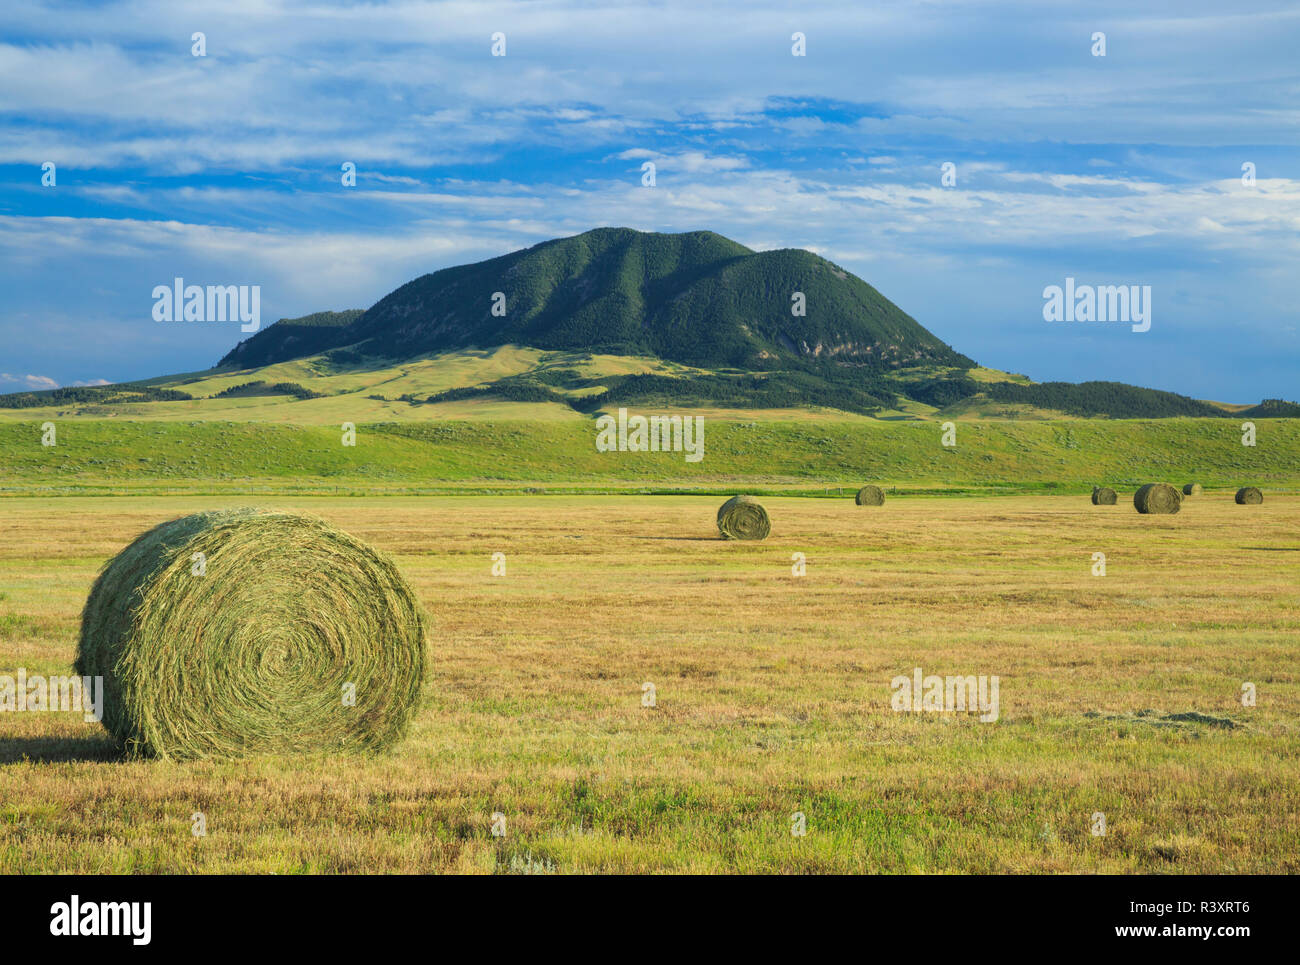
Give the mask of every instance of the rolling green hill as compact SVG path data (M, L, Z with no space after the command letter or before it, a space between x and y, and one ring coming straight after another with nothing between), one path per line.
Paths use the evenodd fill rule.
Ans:
M337 351L247 369L226 367L126 384L17 393L0 397L0 419L91 418L238 420L327 424L339 421L470 419L578 420L622 406L690 411L709 415L787 420L905 419L1014 420L1106 417L1110 418L1225 417L1248 419L1300 417L1300 406L1273 399L1255 406L1224 406L1170 393L1107 382L1035 384L1024 377L984 368L907 367L865 379L860 371L795 363L785 369L758 372L691 366L654 357L555 351L509 345L486 349L469 349L403 360L341 361Z
M355 446L343 446L341 427L231 422L72 420L57 423L57 445L41 446L41 421L0 421L0 494L125 493L129 492L224 493L253 497L260 493L398 493L529 490L566 491L775 491L846 495L868 480L906 492L953 493L1078 492L1083 512L1093 483L1109 485L1127 493L1147 481L1201 482L1211 499L1229 499L1238 485L1257 485L1269 492L1300 488L1300 420L1273 420L1261 426L1256 447L1242 446L1238 426L1224 419L1090 420L967 423L958 426L956 447L943 447L937 422L706 420L703 461L688 463L681 453L597 452L591 420L387 422L357 424Z
M316 327L317 340L302 338L300 319L289 339L271 327L245 341L222 360L221 365L269 364L345 346L369 357L400 359L471 347L484 348L512 344L548 349L655 357L692 365L763 370L781 368L791 361L828 362L873 371L922 362L964 367L972 365L869 285L821 257L797 248L758 253L712 232L648 233L622 228L601 228L474 264L440 270L403 285L346 326Z

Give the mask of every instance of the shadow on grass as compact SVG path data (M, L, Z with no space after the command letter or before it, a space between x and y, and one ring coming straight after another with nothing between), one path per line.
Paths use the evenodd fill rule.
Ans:
M28 738L0 738L0 764L18 763L27 760L40 763L79 762L85 761L108 762L120 762L126 759L121 746L108 737L32 737Z
M633 537L633 539L677 542L686 541L697 541L716 542L723 541L723 537L715 536L645 536L638 535Z

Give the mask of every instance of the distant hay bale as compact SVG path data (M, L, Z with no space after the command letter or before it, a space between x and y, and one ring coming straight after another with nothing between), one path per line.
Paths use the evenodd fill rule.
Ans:
M855 499L856 504L862 506L882 506L885 500L885 494L881 487L873 485L865 485L857 493Z
M1115 490L1107 487L1094 487L1092 494L1092 504L1109 506L1117 504L1117 494Z
M717 524L719 531L724 538L747 540L762 540L770 534L770 520L763 506L754 498L746 495L737 495L726 501L719 509L717 515Z
M1176 514L1181 508L1181 495L1178 489L1171 485L1163 483L1150 483L1143 486L1134 494L1134 505L1138 512L1144 514Z
M1255 487L1244 487L1239 489L1235 495L1235 503L1242 505L1253 505L1262 503L1263 499L1261 490Z
M1197 483L1188 483L1183 486L1182 493L1185 496L1198 495L1203 492L1203 488L1201 484Z
M401 738L414 712L426 664L423 619L415 595L393 564L362 542L315 518L250 510L197 513L162 524L143 534L105 565L91 591L83 613L76 667L78 674L104 677L104 726L132 752L171 759L230 758L252 754L379 749Z

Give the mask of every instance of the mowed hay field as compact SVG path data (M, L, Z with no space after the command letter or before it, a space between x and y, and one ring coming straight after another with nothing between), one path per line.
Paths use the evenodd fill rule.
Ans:
M1300 872L1300 496L1267 494L1263 506L1235 506L1231 492L1209 488L1173 516L1139 517L1126 490L1116 507L1093 507L1086 491L1067 497L891 498L879 509L840 500L763 497L773 531L764 543L722 542L714 530L719 497L567 496L304 498L0 498L0 673L70 673L83 601L99 566L149 525L199 510L249 504L316 514L394 556L428 611L432 632L429 682L408 740L376 758L265 758L233 763L122 761L99 727L75 714L0 714L0 872L717 872ZM890 680L919 666L926 674L999 675L1001 719L890 710ZM1257 685L1258 706L1242 707L1242 683ZM792 813L806 814L807 836L791 835ZM1105 814L1106 836L1090 835L1093 812ZM806 576L792 576L793 553L806 553ZM193 813L205 814L207 836L191 835ZM642 707L643 683L655 684L656 707ZM492 576L494 552L506 554L506 575ZM1106 576L1091 575L1096 552L1106 553ZM504 837L492 836L493 812L504 815Z

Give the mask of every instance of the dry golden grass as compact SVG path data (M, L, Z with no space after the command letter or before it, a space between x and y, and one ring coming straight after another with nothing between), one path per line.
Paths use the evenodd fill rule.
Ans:
M765 498L773 534L761 544L716 539L716 497L269 498L256 504L315 513L393 555L420 595L434 626L429 686L410 738L390 755L370 759L270 758L238 763L122 762L97 726L68 713L0 715L0 872L700 871L1209 872L1300 871L1300 685L1300 499L1281 496L1253 508L1234 505L1231 493L1209 490L1174 517L1141 517L1129 507L1092 507L1087 496L893 500L869 514L845 500ZM0 672L69 673L81 606L98 566L150 524L235 500L179 498L0 499ZM891 712L889 681L919 665L926 673L999 675L1002 719ZM1241 706L1241 684L1258 686L1258 707ZM790 835L794 811L807 814L807 837ZM507 554L507 576L491 576L492 552ZM1088 833L1094 811L1106 814L1107 836ZM655 683L657 707L641 707L642 683ZM190 835L193 812L206 814L207 837ZM793 552L807 554L807 576L791 575ZM1107 576L1092 576L1092 553L1106 553ZM505 814L506 836L491 836L492 812Z

